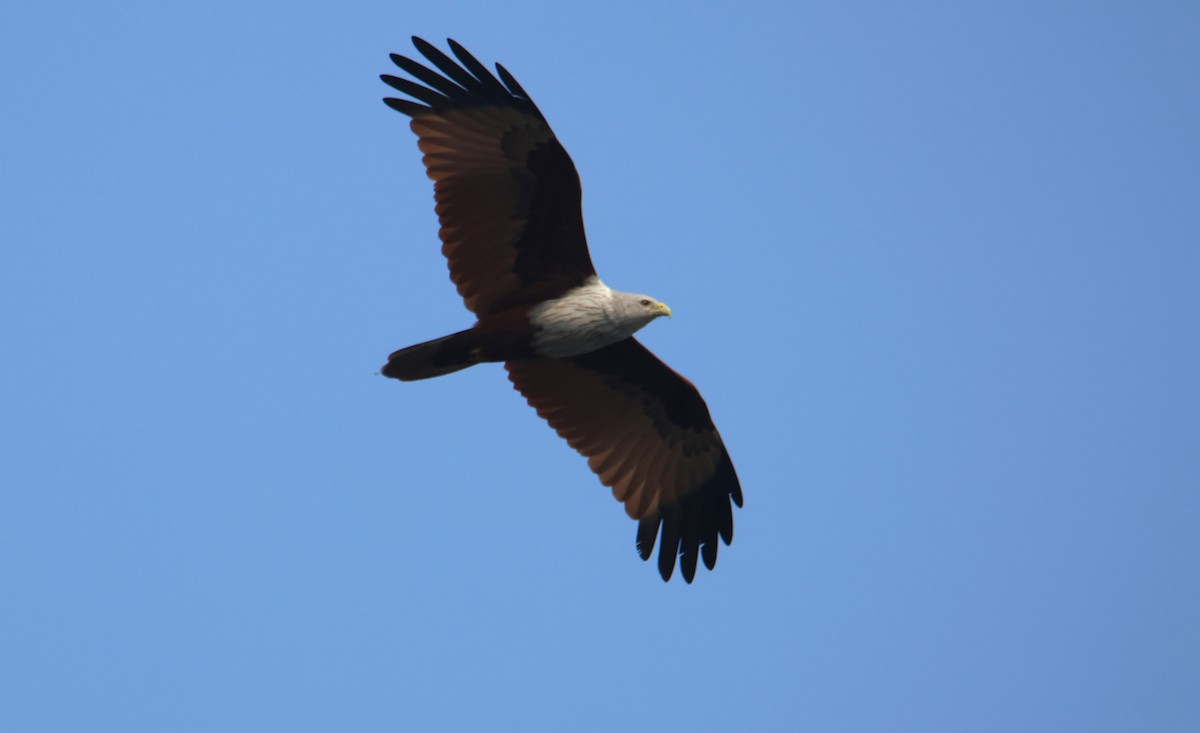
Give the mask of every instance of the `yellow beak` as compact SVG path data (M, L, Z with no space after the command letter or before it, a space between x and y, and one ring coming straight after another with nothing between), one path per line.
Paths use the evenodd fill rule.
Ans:
M665 303L659 302L658 307L659 313L668 317L671 317L672 313L670 308Z

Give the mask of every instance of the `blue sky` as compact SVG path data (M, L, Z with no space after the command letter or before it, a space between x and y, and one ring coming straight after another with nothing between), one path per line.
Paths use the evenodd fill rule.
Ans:
M9 4L0 13L4 113L0 118L0 447L0 728L13 731L648 730L1194 731L1200 728L1200 328L1200 9L1193 3L769 3L422 3L46 3ZM375 375L390 350L469 325L439 253L430 187L404 119L381 104L388 52L409 52L409 35L458 39L485 62L502 61L537 100L580 169L592 257L607 283L664 299L676 315L645 330L643 342L702 388L746 490L733 545L692 585L665 583L634 554L634 525L578 457L525 405L496 366L405 385Z

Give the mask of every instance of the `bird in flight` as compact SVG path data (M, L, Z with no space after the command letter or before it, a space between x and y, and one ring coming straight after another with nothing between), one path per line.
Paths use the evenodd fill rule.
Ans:
M390 59L412 79L383 74L382 81L411 99L385 98L386 105L408 117L434 190L442 247L454 285L477 320L471 328L393 352L381 374L407 382L440 376L486 362L503 362L511 382L543 419L580 454L638 524L635 544L643 561L649 559L658 540L658 569L664 581L671 578L677 559L684 579L692 583L699 558L711 571L717 559L718 537L727 545L733 540L732 505L743 506L742 492L732 462L697 389L633 338L633 334L671 309L650 296L610 289L596 275L586 242L582 218L580 182L574 164L531 97L503 66L496 64L497 77L453 39L447 41L457 61L420 38L413 37L415 47L435 69L395 53Z

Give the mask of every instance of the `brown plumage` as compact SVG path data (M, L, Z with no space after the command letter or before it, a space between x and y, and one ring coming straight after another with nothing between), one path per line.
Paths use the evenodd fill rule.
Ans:
M452 280L477 321L471 329L393 352L382 374L407 381L443 375L483 362L503 362L515 387L570 445L588 458L589 465L638 523L637 546L642 559L648 559L660 534L658 568L664 580L671 578L678 556L682 575L691 583L699 560L713 569L720 541L732 542L732 504L743 505L740 485L726 450L697 389L632 338L633 333L670 309L650 297L610 290L597 279L587 248L580 206L580 184L574 165L527 93L503 67L497 64L498 79L455 41L448 41L458 62L417 37L413 44L438 71L403 56L392 55L394 63L421 83L384 74L383 81L415 100L385 98L387 105L411 117L428 175L433 180L440 233Z

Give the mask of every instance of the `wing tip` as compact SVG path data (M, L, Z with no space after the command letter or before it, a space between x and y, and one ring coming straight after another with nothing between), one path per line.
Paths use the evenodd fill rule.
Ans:
M640 520L637 532L636 546L640 557L647 561L653 553L655 541L659 540L659 555L657 565L664 582L670 581L677 563L684 582L692 584L700 561L710 571L715 568L720 544L731 545L733 537L733 505L742 506L741 488L728 454L724 453L721 460L708 480L692 492L663 507L653 515Z
M428 113L431 108L412 101L389 97L381 99L387 106L397 111L410 117L416 117Z
M545 118L529 95L505 68L496 63L499 79L461 44L452 38L446 38L452 57L421 37L414 35L410 37L413 45L430 66L426 66L400 54L393 53L389 55L391 62L447 98L433 101L431 106L435 111L458 106L487 105L509 106L533 115L545 124ZM411 89L401 89L407 94L414 94ZM427 103L431 100L421 99Z

